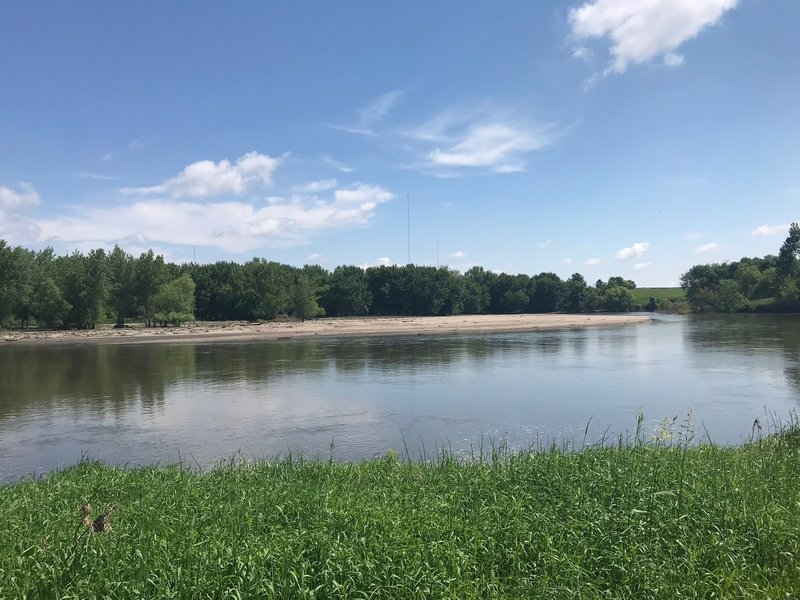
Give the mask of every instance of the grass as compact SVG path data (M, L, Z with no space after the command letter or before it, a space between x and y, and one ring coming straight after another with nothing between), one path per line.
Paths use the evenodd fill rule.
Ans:
M675 300L680 300L684 299L686 295L684 289L679 287L675 288L669 287L653 287L651 288L635 288L632 291L637 303L644 305L648 303L651 297L655 297L658 301Z
M227 464L203 474L178 467L122 469L86 462L36 481L24 481L0 487L0 597L5 598L665 598L798 598L800 592L800 432L797 426L734 448L666 442L621 441L570 452L558 447L515 454L496 449L489 455L462 462L446 452L427 462L406 462L390 451L383 459L354 463L289 458L256 464ZM669 422L661 439L670 439Z

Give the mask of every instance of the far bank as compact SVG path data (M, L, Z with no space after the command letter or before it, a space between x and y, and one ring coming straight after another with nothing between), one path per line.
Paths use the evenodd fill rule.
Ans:
M650 322L650 317L644 315L566 314L516 314L512 315L466 315L435 317L396 317L326 318L301 321L280 321L260 323L234 322L219 323L199 322L179 327L153 328L134 326L118 329L106 326L91 330L39 331L7 331L0 334L2 344L103 343L141 343L217 341L222 342L297 339L316 336L337 337L433 335L522 332L557 329L640 324Z

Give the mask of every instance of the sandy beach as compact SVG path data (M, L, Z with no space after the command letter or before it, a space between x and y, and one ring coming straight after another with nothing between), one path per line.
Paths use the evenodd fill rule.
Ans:
M146 328L135 325L118 330L106 325L93 330L35 331L8 330L0 332L0 344L107 343L206 342L254 341L265 340L286 340L316 336L339 337L411 335L446 335L471 333L520 332L551 329L635 324L650 322L650 317L639 315L604 315L526 314L522 315L466 315L439 317L377 317L355 318L322 318L302 322L292 321L256 323L238 322L198 322L179 327L159 328Z

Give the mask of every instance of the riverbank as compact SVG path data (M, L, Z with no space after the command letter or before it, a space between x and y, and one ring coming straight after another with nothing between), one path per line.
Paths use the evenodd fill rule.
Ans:
M259 323L235 322L196 322L179 327L149 328L134 325L119 330L105 325L92 330L38 331L0 331L0 344L75 343L123 343L232 341L282 340L317 336L336 337L414 335L440 335L474 333L519 332L553 329L649 323L650 318L642 315L525 314L520 315L467 315L436 317L394 317L326 318L303 321L283 321Z
M571 452L554 450L508 455L496 449L465 464L445 454L426 463L406 463L394 451L377 460L355 463L285 459L277 462L222 466L205 475L177 467L124 470L88 463L36 480L0 486L0 598L167 598L243 597L258 598L364 597L391 598L616 598L798 597L800 583L800 436L796 430L733 448L712 446L678 447L641 443Z

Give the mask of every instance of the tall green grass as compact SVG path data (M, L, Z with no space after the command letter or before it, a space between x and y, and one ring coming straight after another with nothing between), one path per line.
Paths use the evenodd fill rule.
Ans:
M679 287L675 288L664 287L646 288L644 287L631 290L637 303L644 305L648 303L651 297L655 297L659 302L668 301L683 300L686 296L685 290Z
M87 462L36 481L24 481L0 487L0 598L797 598L800 593L800 430L795 427L733 448L672 442L667 434L648 444L637 439L571 451L559 447L519 453L498 450L463 461L444 451L428 462L407 462L392 451L381 459L353 464L288 457L274 462L224 465L204 474L178 467L122 469ZM109 508L112 530L99 533L81 523L80 503L92 504L94 518Z

